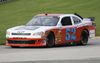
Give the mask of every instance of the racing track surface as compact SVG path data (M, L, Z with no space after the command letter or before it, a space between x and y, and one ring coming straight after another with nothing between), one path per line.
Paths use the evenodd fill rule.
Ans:
M89 44L86 46L65 46L61 47L47 48L10 48L9 46L5 46L1 45L0 48L0 63L100 63L100 39L99 37L95 37L97 38L94 38L90 40L89 39Z

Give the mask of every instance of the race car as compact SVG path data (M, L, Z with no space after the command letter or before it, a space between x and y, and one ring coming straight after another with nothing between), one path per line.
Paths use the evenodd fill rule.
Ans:
M95 20L94 17L84 18L78 14L76 13L72 14L39 14L33 17L27 24L19 26L13 27L9 29L7 29L6 36L6 45L13 47L40 47L42 46L51 47L59 45L63 45L70 44L74 43L82 45L87 45L89 37L90 38L95 37L95 32L96 26L94 20Z

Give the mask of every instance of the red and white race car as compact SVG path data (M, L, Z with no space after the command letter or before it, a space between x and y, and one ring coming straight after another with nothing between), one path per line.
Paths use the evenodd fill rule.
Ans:
M87 18L83 18L79 15L75 13L76 14L40 14L33 17L32 20L29 21L26 25L18 26L11 28L7 30L6 36L7 42L6 40L6 45L13 47L17 47L21 46L25 47L29 47L36 46L34 47L44 46L51 47L55 45L64 45L69 43L72 44L70 43L75 43L83 45L86 45L88 42L88 38L95 37L95 26L94 19L93 17Z

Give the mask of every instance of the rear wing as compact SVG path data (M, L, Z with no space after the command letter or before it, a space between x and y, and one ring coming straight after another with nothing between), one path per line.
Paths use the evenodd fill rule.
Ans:
M91 22L95 21L95 17L87 17L89 18L84 18L83 21L93 21Z
M91 21L93 26L96 26L95 19L95 17L87 17L89 18L84 18L83 21Z
M96 23L93 21L95 21L95 17L88 17L88 20L89 18L91 22L92 20L92 25L95 26L96 26Z
M87 18L91 20L89 21L95 21L95 17L89 17Z
M84 18L78 14L76 13L73 14L79 17L84 21L91 21L93 26L96 26L96 23L93 21L95 21L95 17L92 17Z
M79 17L83 20L83 18L84 20L95 21L95 17L91 17L85 18L85 20L83 17L76 13L73 14Z

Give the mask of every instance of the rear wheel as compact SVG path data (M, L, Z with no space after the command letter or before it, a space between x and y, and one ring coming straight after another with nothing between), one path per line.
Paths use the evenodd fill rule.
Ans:
M87 45L88 41L88 36L89 36L87 31L83 31L81 35L81 38L79 43L81 44L79 45Z
M51 33L47 36L46 41L46 46L49 47L53 47L55 44L55 38L53 33Z

